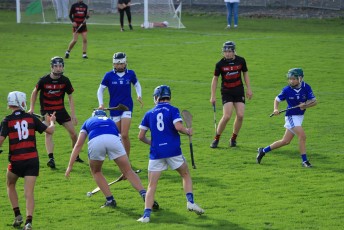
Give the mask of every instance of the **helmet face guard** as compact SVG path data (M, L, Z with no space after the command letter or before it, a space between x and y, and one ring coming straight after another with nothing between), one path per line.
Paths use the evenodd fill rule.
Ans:
M224 43L222 48L222 52L230 51L234 52L235 50L235 43L231 41L228 41Z
M122 52L118 52L113 55L113 61L114 67L117 72L124 72L126 68L127 63L126 54ZM120 64L124 64L124 68L123 66L122 68L123 65L117 65Z
M7 102L8 100L8 106L13 106L18 107L22 110L25 111L27 109L26 100L26 94L22 92L17 91L13 91L8 94Z
M52 58L50 63L51 65L52 72L55 76L59 76L63 74L64 68L64 62L63 58L59 57L60 56L56 56ZM60 68L62 64L62 69L60 69Z
M157 104L160 100L165 99L171 99L171 91L169 86L165 85L161 85L157 87L156 87L153 94L153 99L155 104Z

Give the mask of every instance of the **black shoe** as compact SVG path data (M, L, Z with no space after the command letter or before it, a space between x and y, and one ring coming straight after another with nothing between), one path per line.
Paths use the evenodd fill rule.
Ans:
M48 166L53 169L55 169L56 165L55 167L55 163L54 158L50 158L48 162L47 161L47 166Z
M131 30L133 30L133 28L131 24L129 24L130 31Z
M101 206L101 208L109 207L110 208L115 208L117 205L115 200L110 201L112 202L108 202L106 201L104 205Z
M258 153L256 159L258 164L260 164L260 163L262 159L265 155L264 151L263 153L263 148L258 148L257 152L258 150Z
M78 156L75 161L80 163L84 163L84 161Z
M159 210L159 205L157 201L154 201L153 206L153 210Z
M65 58L68 59L70 54L68 53L70 52L66 52L65 54Z
M215 139L212 143L211 142L210 148L217 148L219 142L220 141Z
M311 163L307 160L307 161L302 162L302 166L305 167L310 168L308 167L312 167Z
M21 215L17 215L19 216L16 216L12 225L14 227L20 227L20 226L23 222L23 220Z
M230 147L236 147L237 143L235 139L234 141L231 137L230 142Z

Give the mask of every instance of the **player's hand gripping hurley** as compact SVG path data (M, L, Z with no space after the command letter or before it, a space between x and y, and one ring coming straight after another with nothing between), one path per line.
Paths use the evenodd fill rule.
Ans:
M186 110L183 110L182 113L183 118L186 124L187 128L191 128L192 126L192 116L190 112ZM189 142L190 148L191 160L193 169L196 169L196 164L195 166L193 151L192 138L189 134Z
M301 107L302 109L301 105L305 104L303 105L307 106L311 104L315 103L315 101L311 101L307 104L308 103L302 103L296 106L291 107L283 110L278 111L278 114L280 114L289 110ZM270 113L270 117L271 117L275 115L273 112L271 115Z

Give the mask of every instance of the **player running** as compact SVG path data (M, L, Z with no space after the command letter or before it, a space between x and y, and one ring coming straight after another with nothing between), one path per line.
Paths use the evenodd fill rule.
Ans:
M282 139L275 142L268 146L264 148L258 148L258 153L256 159L258 164L260 164L262 159L265 155L267 153L273 150L289 144L291 142L295 135L298 137L300 154L301 154L302 164L303 167L312 167L312 166L307 157L306 152L306 136L304 131L302 127L302 123L304 118L304 115L306 108L314 107L317 103L316 99L311 88L308 84L303 81L304 74L302 68L293 68L288 71L287 76L289 85L283 88L280 94L275 98L274 103L274 115L279 115L278 107L281 101L286 101L288 104L288 108L298 106L297 108L291 109L286 111L285 118L285 123L284 127L286 128L285 133Z
M179 109L170 104L171 96L170 86L162 85L155 88L153 96L156 106L146 113L140 125L139 139L146 144L150 145L150 157L148 167L148 177L149 183L146 198L144 214L138 221L145 223L150 222L150 217L158 181L161 175L162 171L167 170L169 166L172 170L176 170L182 178L184 191L186 195L187 203L187 209L194 212L199 215L203 214L204 210L194 203L192 181L186 161L182 154L180 146L181 142L179 132L188 135L192 135L192 129L185 128L182 123L182 119L179 112ZM149 140L146 136L148 129L151 133L151 137Z

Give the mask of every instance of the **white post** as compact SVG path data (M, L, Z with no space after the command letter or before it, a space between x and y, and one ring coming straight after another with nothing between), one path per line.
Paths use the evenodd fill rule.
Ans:
M149 14L148 9L148 0L144 0L144 22L143 24L144 28L149 28L149 23L148 12Z
M16 17L17 23L20 23L21 22L21 18L20 5L20 0L16 0Z

